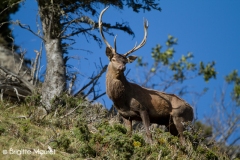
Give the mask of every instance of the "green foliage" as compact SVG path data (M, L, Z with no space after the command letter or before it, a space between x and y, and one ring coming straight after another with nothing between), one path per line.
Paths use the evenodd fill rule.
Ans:
M77 112L82 112L82 109L86 108L90 103L81 99L82 98L77 98L69 95L66 93L64 92L58 96L55 96L51 101L51 107L52 111L56 110L56 109L58 110L58 114L62 115L67 114L68 111L74 108L78 107L79 109L78 108Z
M141 136L138 134L134 134L132 135L133 145L134 147L138 147L145 146L146 145L145 141L142 136Z
M169 58L170 60L173 56L174 52L175 52L173 48L169 48L164 52L160 52L160 51L162 47L163 46L157 45L156 48L153 49L152 54L151 54L153 59L157 62L159 62L159 61L163 63L163 65L168 65L169 63Z
M41 104L40 101L41 103L41 95L39 93L35 93L30 96L27 96L25 99L26 104L30 105L31 106L37 106Z
M88 141L90 140L90 136L91 136L90 132L85 122L80 120L77 122L77 127L73 129L74 134L79 141L84 141L82 142Z
M108 146L108 149L110 149L110 153L114 154L109 156L108 158L111 158L111 156L118 157L120 157L116 159L129 159L131 156L133 152L133 146L131 140L129 140L129 138L126 133L128 133L127 132L126 128L119 124L114 124L112 127L108 122L104 121L103 122L96 126L103 138L102 141L102 146ZM107 158L107 156L103 156L106 158Z
M204 64L201 60L200 64L199 75L203 75L204 77L204 79L206 82L210 80L208 79L215 78L216 78L216 74L217 74L214 68L215 63L214 61L210 63L209 63L206 65L204 65Z
M232 97L235 102L236 100L237 105L240 106L240 77L238 76L238 72L237 70L233 70L230 74L225 77L226 82L230 84L233 83L234 85L232 93Z
M123 125L119 124L114 124L113 126L114 130L115 130L123 134L126 134L127 132L127 130Z
M23 120L25 121L21 121L21 127L22 125L21 130L23 133L27 133L30 129L30 121L28 120Z
M199 131L200 131L202 137L206 137L205 138L213 136L212 135L213 131L212 127L202 123L201 121L196 121L194 124L195 129Z
M168 35L168 38L166 42L166 46L169 47L170 47L177 44L178 39L172 36L173 35Z
M162 51L163 46L159 45L159 44L154 47L151 54L153 61L152 65L150 66L149 75L145 77L151 77L150 74L155 75L160 74L160 77L164 77L165 74L170 75L171 72L171 76L167 79L169 79L170 83L172 83L172 81L178 82L182 82L187 79L188 79L189 73L194 74L203 75L205 81L207 81L212 78L216 78L216 72L214 68L215 63L214 62L206 64L202 63L201 61L199 66L195 63L191 62L194 56L190 52L185 55L183 55L178 59L174 58L175 56L175 51L174 46L178 44L177 43L178 39L170 35L169 35L167 40L166 43L166 47L167 47L165 51ZM143 67L147 67L150 63L144 62L142 57L139 57L137 61L137 66ZM168 69L169 71L166 70Z
M169 61L172 59L175 52L175 51L172 47L177 44L177 39L170 35L169 35L167 40L166 42L167 50L165 52L161 52L162 47L161 45L157 45L153 50L151 54L151 55L155 62L155 64L156 66L159 62L163 64L164 65L169 65Z
M212 151L208 151L206 154L206 158L209 160L218 160L218 156L213 152Z
M200 154L205 155L204 158L204 159L211 160L218 160L219 158L214 151L207 148L205 148L201 146L198 147L196 152ZM223 159L226 159L224 156Z
M36 121L28 116L29 106L26 102L16 107L11 107L12 104L0 102L0 108L2 111L0 114L0 150L5 150L11 147L15 149L27 148L48 150L49 147L56 151L56 154L52 155L41 155L41 159L84 159L88 158L101 159L131 159L135 160L150 159L225 159L229 159L214 142L210 147L206 145L205 138L197 128L189 124L187 127L189 129L184 133L186 140L183 144L179 141L178 137L173 136L168 132L163 131L159 128L152 130L154 144L151 145L145 142L144 130L134 131L131 137L127 132L127 130L124 125L116 122L109 123L109 118L102 116L95 119L96 115L107 114L103 108L97 112L94 111L97 107L92 104L85 106L79 107L75 112L70 115L63 117L66 113L58 110L54 111L55 116L50 113L44 119ZM20 155L12 155L3 155L5 159L35 159L39 158L39 155ZM75 107L79 102L74 100L77 104L71 104ZM200 122L195 126L203 126ZM72 102L74 98L69 96ZM14 118L21 116L26 118ZM93 109L93 113L88 111ZM91 120L87 119L91 116ZM63 108L67 106L62 106Z
M13 38L12 32L11 31L9 27L10 25L10 23L5 23L10 21L10 15L15 13L17 12L19 8L19 4L16 2L19 2L19 0L1 0L0 3L0 36L0 44L4 46L11 47L12 47L12 45L13 39L12 41L11 37Z
M137 66L142 66L140 67L145 66L149 65L148 64L147 62L143 62L143 61L142 57L138 57L137 60Z
M160 11L161 11L161 8L159 7L159 3L156 3L155 0L144 0L140 1L142 2L133 0L129 1L130 0L126 1L126 5L130 8L130 7L134 10L132 11L139 12L140 9L143 9L145 12L145 10L150 11L153 9Z
M186 80L185 72L189 70L190 71L195 71L196 69L196 64L188 62L188 60L192 59L193 57L192 53L188 53L186 56L182 55L181 59L176 62L172 62L171 66L170 64L170 68L173 72L174 70L174 76L173 74L174 80L180 80L182 82L185 78Z
M6 131L4 126L0 125L0 136Z
M67 136L66 134L62 134L61 136L56 139L56 141L54 141L52 145L54 149L59 149L64 151L68 151L69 147L71 143L71 141Z
M81 157L96 157L96 152L92 147L85 143L84 143L80 145L78 152L79 152Z

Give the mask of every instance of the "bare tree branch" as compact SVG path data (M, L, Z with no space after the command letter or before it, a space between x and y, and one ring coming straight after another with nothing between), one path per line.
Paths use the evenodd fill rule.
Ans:
M0 65L0 70L4 72L5 74L13 76L23 83L31 92L34 92L35 89L33 85L27 81L23 79L23 78L18 75L15 75L17 74L10 72L12 71L9 71L1 66Z
M36 36L43 40L45 43L45 39L43 37L36 33L32 30L31 29L29 25L21 24L19 20L18 20L13 24L16 24L20 26L20 27L29 31L35 35Z
M224 88L220 90L222 91L219 98L216 94L214 97L214 103L212 108L213 116L206 115L206 122L210 124L213 128L214 132L212 138L217 140L219 142L226 143L224 144L230 143L230 146L235 144L240 138L240 135L236 134L239 133L240 129L240 120L239 109L234 102L228 103L227 104L225 100L226 96L226 88ZM231 141L229 143L229 141L231 137Z
M82 16L82 17L74 19L69 22L64 23L61 25L66 25L63 29L59 34L58 37L65 38L73 36L78 34L82 32L87 32L85 31L91 30L95 28L96 28L96 23L90 18L86 16ZM88 24L93 26L92 27L87 29L79 29L79 31L73 32L70 34L63 36L61 36L69 27L71 24L78 23L82 23L84 22Z
M17 5L22 2L24 1L22 0L17 1L19 2L13 3L7 7L3 9L0 13L0 15L7 10L11 8L16 5Z
M27 95L31 95L31 92L26 89L21 87L22 86L17 86L6 84L0 84L1 92L1 94L5 93L10 96L16 97L16 94L19 101L20 99L19 97L25 98ZM11 91L15 91L15 93L13 92Z
M76 75L74 74L71 81L69 85L68 93L70 96L72 89L73 85L76 79Z
M33 86L35 84L35 80L37 77L37 72L38 74L37 68L37 66L39 70L39 65L40 61L39 63L39 58L42 53L42 46L41 44L40 52L36 50L33 51L36 53L36 57L34 62L33 65L31 72L32 82Z
M26 53L25 49L24 51L21 52L20 61L20 63L18 69L17 74L19 74L23 64L24 60L24 56Z
M76 96L81 93L82 93L82 91L86 89L88 87L93 83L94 83L95 80L101 77L101 76L105 71L106 73L107 65L105 65L102 69L100 73L94 77L90 79L92 80L84 86L76 93L75 94L74 96Z
M94 96L94 98L90 101L91 103L101 97L107 93L105 92L103 92L103 93L96 96Z

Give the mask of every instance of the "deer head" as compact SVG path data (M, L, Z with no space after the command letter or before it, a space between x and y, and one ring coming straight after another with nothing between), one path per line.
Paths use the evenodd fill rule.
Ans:
M116 37L115 35L114 42L114 48L112 48L110 44L107 41L103 33L102 28L102 17L103 13L110 7L106 7L100 14L99 19L99 29L103 40L107 47L106 48L106 55L109 59L110 60L109 67L110 67L114 70L117 75L122 75L126 67L124 66L128 63L130 63L134 61L137 57L138 56L128 56L132 53L144 46L146 42L147 37L148 21L146 20L144 20L144 37L142 41L138 46L136 45L135 44L134 48L124 54L121 54L117 53L116 41Z

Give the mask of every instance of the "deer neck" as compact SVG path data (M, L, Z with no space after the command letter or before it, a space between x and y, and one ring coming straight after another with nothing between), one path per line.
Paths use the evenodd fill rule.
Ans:
M112 66L108 66L108 70L106 76L106 90L107 94L111 100L112 99L115 102L121 99L126 95L126 91L129 87L128 84L129 86L128 80L127 82L126 78L123 73L120 74L115 71L110 67Z

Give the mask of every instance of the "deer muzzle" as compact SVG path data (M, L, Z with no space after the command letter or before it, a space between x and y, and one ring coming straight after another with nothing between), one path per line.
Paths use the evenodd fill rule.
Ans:
M126 68L125 65L119 65L117 69L119 71L125 71Z

